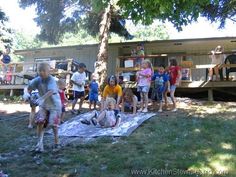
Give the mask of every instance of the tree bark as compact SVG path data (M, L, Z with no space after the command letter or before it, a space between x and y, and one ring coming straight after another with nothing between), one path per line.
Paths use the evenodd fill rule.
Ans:
M100 43L98 47L99 47L99 51L97 57L97 59L95 63L95 73L98 77L98 80L99 86L103 85L107 76L107 72L108 54L108 42L109 32L111 21L112 10L112 6L109 4L105 10L102 16L102 19L99 28L99 37Z

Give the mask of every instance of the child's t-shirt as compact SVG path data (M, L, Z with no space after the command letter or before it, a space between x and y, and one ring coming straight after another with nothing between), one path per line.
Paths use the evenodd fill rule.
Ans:
M90 89L90 93L96 93L97 95L98 91L98 83L96 81L92 81L89 86Z
M86 73L84 72L82 73L76 72L72 75L71 80L77 83L81 84L81 86L79 86L75 84L73 84L72 90L81 92L85 91L84 84L85 86L86 77Z
M59 88L59 93L61 101L62 106L65 106L65 99L66 101L65 95L65 91L64 90L60 90Z
M53 76L49 75L50 76L46 79L43 79L39 76L35 78L30 82L28 87L33 90L38 89L38 90L40 97L44 96L48 91L52 91L53 93L53 95L46 99L41 106L46 109L49 110L58 110L60 113L61 109L61 102L58 90L58 87L55 79Z
M154 88L158 90L159 92L163 92L165 89L165 87L166 83L169 79L168 75L165 73L160 73L158 72L154 74L152 78L152 79L154 82Z
M170 85L175 85L177 80L178 75L178 71L179 71L182 69L178 66L171 66L169 67L170 81Z
M118 85L116 85L113 87L109 85L106 85L106 86L103 91L103 95L102 93L103 98L110 97L112 97L116 99L119 95L121 98L122 94L122 90L121 86L117 84Z
M148 68L144 69L140 71L139 70L138 77L138 86L150 86L151 80L152 71L151 68ZM144 75L148 75L151 77L140 76L140 74Z

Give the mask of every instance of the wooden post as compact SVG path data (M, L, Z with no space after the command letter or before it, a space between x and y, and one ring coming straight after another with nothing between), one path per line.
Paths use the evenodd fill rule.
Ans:
M12 88L10 91L10 96L11 98L14 94L14 90Z
M213 94L213 90L214 89L210 88L208 90L208 101L214 101Z

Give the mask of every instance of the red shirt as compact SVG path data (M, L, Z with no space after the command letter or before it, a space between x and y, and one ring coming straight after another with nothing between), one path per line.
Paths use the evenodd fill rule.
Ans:
M178 77L181 77L178 75L178 71L181 71L181 68L178 66L171 66L169 67L170 79L170 85L175 85Z
M65 92L63 90L59 90L59 93L61 101L62 106L66 105L65 104Z

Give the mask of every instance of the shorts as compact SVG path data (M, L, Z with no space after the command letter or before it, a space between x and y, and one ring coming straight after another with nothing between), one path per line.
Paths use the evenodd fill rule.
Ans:
M60 122L60 111L56 110L47 110L43 108L40 108L36 115L35 119L35 123L38 124L44 124L45 129L49 123L50 126L57 126L57 128Z
M99 101L98 100L98 93L96 93L90 92L89 95L89 101L92 102L94 101L95 102Z
M153 99L151 100L158 101L162 101L163 99L163 92L159 91L161 90L153 89L151 98Z
M133 106L129 104L124 103L126 104L124 106L124 111L127 112L133 112Z
M63 114L65 111L65 106L63 104L61 111Z
M37 101L39 98L39 97L38 93L32 93L29 99L30 107L37 107L38 105Z
M137 91L140 92L148 93L150 88L150 86L138 86Z
M74 99L78 99L85 96L85 92L83 91L79 92L81 91L73 91L73 95Z
M30 107L37 107L38 105L37 101L35 100L30 100Z
M171 85L170 88L171 93L172 92L176 90L176 85Z
M115 126L116 122L116 119L113 117L104 116L106 117L100 121L99 124L104 127L111 127Z

